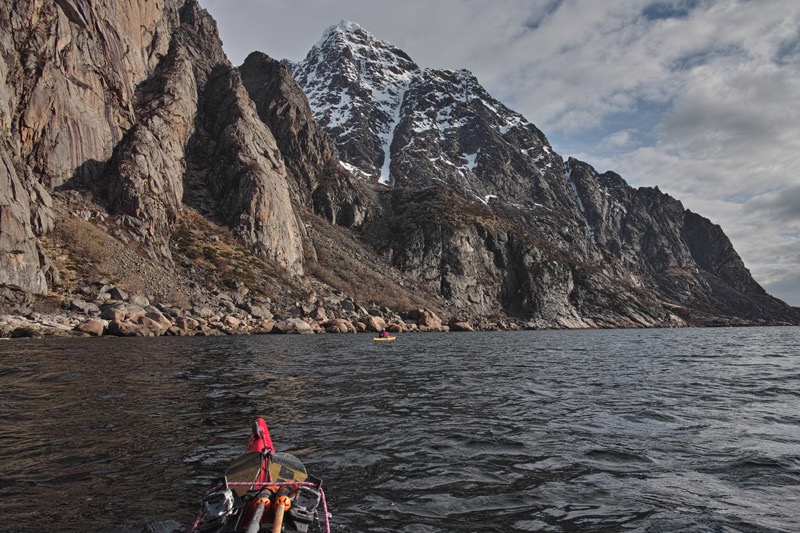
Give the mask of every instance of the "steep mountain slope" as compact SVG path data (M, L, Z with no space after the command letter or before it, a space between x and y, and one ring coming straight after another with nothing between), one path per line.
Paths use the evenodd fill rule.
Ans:
M0 103L0 211L0 281L38 293L47 292L45 276L51 266L47 259L41 260L37 239L51 230L53 222L51 190L69 181L89 182L97 173L98 162L109 159L114 146L135 120L132 104L134 89L154 68L169 46L168 36L178 17L175 3L162 9L150 3L133 4L124 13L104 4L93 5L66 0L62 2L0 2ZM135 54L123 53L129 49L136 50Z
M2 189L11 210L20 212L13 232L19 252L14 259L3 253L3 271L24 273L6 281L43 293L42 276L25 272L42 270L38 253L26 244L49 231L49 191L62 186L92 190L112 213L126 216L121 221L169 265L171 227L179 215L186 195L189 205L230 226L262 256L280 263L293 273L302 273L301 226L291 206L282 158L269 129L261 122L236 70L224 56L213 19L193 1L169 0L159 4L133 1L123 10L112 2L90 3L65 0L55 3L22 2L0 6L0 22L14 32L3 32L3 102L12 113L4 113L3 140L6 180L20 179L34 203L26 206L26 198L8 198L9 186ZM24 218L35 221L27 228Z
M486 315L500 309L514 316L575 326L628 324L661 325L712 320L716 314L747 320L767 319L797 320L797 312L769 295L754 281L722 231L706 219L684 209L680 202L652 188L633 189L616 173L598 174L590 165L574 159L564 160L553 151L543 133L527 120L491 97L468 71L422 70L404 53L355 24L344 21L329 29L293 71L309 97L316 118L332 137L344 162L399 189L426 190L422 195L397 191L392 197L390 214L375 245L400 269L440 288L440 293L459 308ZM376 128L359 127L364 117L370 117ZM381 147L370 151L353 147Z

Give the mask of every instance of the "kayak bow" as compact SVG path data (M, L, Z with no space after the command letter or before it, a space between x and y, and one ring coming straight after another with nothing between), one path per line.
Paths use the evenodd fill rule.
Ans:
M318 514L324 514L326 531L330 533L330 527L327 506L321 486L322 480L308 474L302 462L296 457L288 453L275 451L266 422L261 418L256 418L250 435L246 453L234 460L226 471L225 476L206 492L202 502L202 506L191 532L210 533L264 533L271 531L282 533L303 533L323 531ZM320 502L323 509L318 509Z

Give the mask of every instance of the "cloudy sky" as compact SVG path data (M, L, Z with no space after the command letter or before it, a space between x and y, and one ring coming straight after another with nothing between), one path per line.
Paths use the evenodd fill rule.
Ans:
M356 22L379 38L397 45L421 67L471 70L489 93L540 127L559 155L581 158L600 171L615 170L633 186L656 186L722 227L758 282L771 294L800 307L800 0L403 0L199 0L218 22L226 53L234 64L241 64L249 52L258 50L278 59L301 60L329 26L344 20Z

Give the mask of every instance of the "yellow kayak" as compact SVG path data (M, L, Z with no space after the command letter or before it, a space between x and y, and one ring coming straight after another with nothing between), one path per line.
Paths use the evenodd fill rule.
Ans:
M396 339L396 336L390 336L388 337L373 337L373 340L376 341L392 341Z

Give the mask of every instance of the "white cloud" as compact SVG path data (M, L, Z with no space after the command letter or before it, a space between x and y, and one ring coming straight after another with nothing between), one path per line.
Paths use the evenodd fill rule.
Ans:
M800 261L798 241L796 192L800 177L800 3L795 0L590 0L407 0L403 2L376 2L372 0L199 0L219 22L225 50L238 65L250 51L259 50L277 58L302 59L326 28L342 19L355 21L377 36L402 48L423 68L469 68L490 93L537 124L549 138L564 141L565 146L553 146L560 154L578 156L602 170L614 169L633 185L657 185L683 202L685 206L721 225L758 281L794 305L800 305L800 281L793 272ZM569 153L568 146L579 147L579 153Z
M597 147L603 150L618 150L629 147L632 143L632 137L636 132L636 130L632 130L623 130L615 132L609 135L600 140Z

